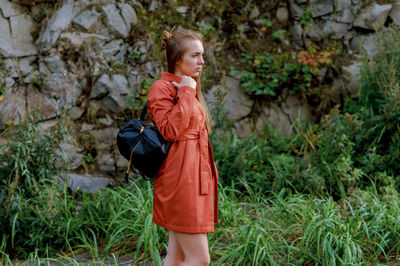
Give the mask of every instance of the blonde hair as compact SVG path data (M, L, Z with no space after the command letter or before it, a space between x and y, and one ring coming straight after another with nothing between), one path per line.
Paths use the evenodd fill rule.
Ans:
M161 46L162 50L166 50L166 54L168 66L168 72L174 74L175 72L176 63L181 59L187 50L186 43L187 40L198 40L202 42L201 38L198 34L188 30L184 30L174 31L175 27L173 27L170 32L166 31L163 32L163 40ZM205 114L205 126L209 134L211 131L211 116L204 98L201 89L200 81L201 79L201 73L199 76L195 78L196 84L196 95L199 101L203 107Z

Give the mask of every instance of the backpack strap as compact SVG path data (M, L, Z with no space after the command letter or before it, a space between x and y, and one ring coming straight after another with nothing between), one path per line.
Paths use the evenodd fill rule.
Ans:
M143 121L145 116L147 112L147 100L143 108L141 113L140 120ZM174 87L176 90L176 95L174 99L174 103L176 104L177 102L178 90L174 85ZM172 85L172 82L171 83Z

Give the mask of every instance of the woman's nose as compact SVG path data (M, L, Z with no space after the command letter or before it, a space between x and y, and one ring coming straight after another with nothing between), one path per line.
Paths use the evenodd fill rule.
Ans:
M200 59L198 63L202 65L203 63L204 65L204 60L201 56Z

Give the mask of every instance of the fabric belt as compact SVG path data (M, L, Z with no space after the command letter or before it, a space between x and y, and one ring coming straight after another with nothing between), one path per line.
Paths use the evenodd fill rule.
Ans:
M211 162L211 159L213 156L211 147L209 147L210 144L208 138L208 133L206 129L200 130L201 131L188 129L189 130L184 131L182 135L178 136L174 141L179 141L199 139L200 151L200 195L207 195L209 192L209 183L211 182L210 177L215 176L213 179L214 183L214 192L215 196L214 207L214 218L217 223L218 221L218 184L216 176L216 173L214 173L213 164L215 162Z

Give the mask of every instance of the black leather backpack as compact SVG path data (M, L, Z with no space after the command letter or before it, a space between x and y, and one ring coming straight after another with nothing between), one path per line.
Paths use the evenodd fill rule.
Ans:
M141 176L146 180L153 180L157 174L167 156L170 147L172 143L165 140L160 133L156 126L144 123L144 117L147 112L147 102L143 108L140 119L133 119L127 122L124 126L120 128L117 137L117 144L119 151L129 162L123 182L128 183L128 177L132 166L136 168ZM174 101L176 105L177 100L175 97Z

